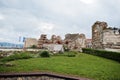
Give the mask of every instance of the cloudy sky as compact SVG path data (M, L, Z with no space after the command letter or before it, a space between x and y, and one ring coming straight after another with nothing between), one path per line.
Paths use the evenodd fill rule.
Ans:
M63 36L68 33L85 33L87 38L91 38L91 27L95 21L103 21L107 22L109 26L113 26L120 27L120 0L0 0L0 42L9 42L18 43L19 36L38 38L39 38L41 34L48 34L48 37L54 34L62 36L62 38L64 38Z

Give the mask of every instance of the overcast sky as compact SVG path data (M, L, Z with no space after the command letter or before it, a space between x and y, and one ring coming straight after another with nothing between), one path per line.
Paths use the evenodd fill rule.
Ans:
M0 42L8 42L19 43L18 40L19 40L19 36L38 38L39 38L41 34L48 34L48 36L52 36L50 35L54 34L62 36L62 38L64 38L63 36L68 33L83 33L85 34L87 38L91 38L91 26L97 21L103 21L107 22L109 26L113 26L120 27L120 0L0 0Z

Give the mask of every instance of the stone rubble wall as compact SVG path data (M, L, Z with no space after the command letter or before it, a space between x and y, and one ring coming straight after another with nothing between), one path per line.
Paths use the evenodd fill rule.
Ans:
M120 48L120 46L116 46L119 42L120 44L120 34L116 33L118 34L114 33L114 30L109 28L108 27L107 23L106 22L102 22L98 21L97 22L96 21L92 27L92 47L95 49L99 49L112 48L116 48L114 47L119 48Z
M45 76L39 76L41 77L37 76L32 76L28 77L12 77L4 78L0 78L0 80L64 80L66 79L57 78Z

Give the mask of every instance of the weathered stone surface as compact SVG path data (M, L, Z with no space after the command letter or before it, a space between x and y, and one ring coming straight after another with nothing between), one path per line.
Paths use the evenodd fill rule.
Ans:
M69 48L71 50L76 50L80 51L82 49L80 48L85 48L86 46L85 41L86 43L86 38L84 34L66 34L65 37L65 41L64 39L65 47L66 45L68 49Z
M27 77L27 80L33 80L31 77ZM40 80L40 79L39 78L39 80Z
M24 48L26 48L30 47L34 45L37 46L38 42L37 39L33 38L26 38L24 46Z
M39 48L43 48L43 44L48 43L49 43L48 38L47 40L47 35L46 34L42 34L39 39L38 42L38 46Z
M92 39L86 39L86 48L92 48Z
M5 78L0 78L0 80L5 80Z
M13 77L12 80L17 80L17 77Z
M11 80L11 78L6 78L8 79L4 79L7 80Z
M62 44L62 40L60 36L52 35L51 38L51 43L54 44Z
M91 80L86 78L81 78L66 76L61 75L55 74L57 75L53 74L55 75L51 74L47 75L49 74L46 75L41 74L43 75L40 74L39 77L37 73L36 75L38 76L35 76L35 74L27 74L27 77L25 72L22 77L22 74L16 74L18 75L14 74L10 73L12 74L6 74L0 75L0 80L70 80L68 79L73 80ZM13 77L13 75L14 75L14 76ZM59 78L60 77L62 78Z
M17 80L23 80L22 77L18 77Z
M47 44L49 45L50 44L62 44L62 40L60 36L53 35L52 34L51 39L47 39L47 35L44 34L43 33L38 41L38 47L41 48L47 48L42 45Z
M106 22L102 22L98 21L97 22L96 21L92 27L92 47L96 49L112 48L115 47L119 42L120 44L120 37L119 30L117 30L113 28L108 27L107 23ZM120 46L116 46L119 47L120 49Z

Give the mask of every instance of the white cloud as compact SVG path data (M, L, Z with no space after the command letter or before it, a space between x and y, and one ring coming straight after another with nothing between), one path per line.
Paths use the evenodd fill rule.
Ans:
M0 20L4 20L5 18L1 13L0 16Z
M51 23L43 22L42 21L39 25L39 28L43 33L50 32L55 28L55 25Z
M120 15L120 9L119 4L120 6L120 2L119 0L113 1L115 0L23 0L25 1L19 0L0 0L0 40L8 41L8 39L12 41L17 40L19 36L32 37L39 38L40 34L44 34L42 33L49 34L49 35L56 34L62 36L68 33L85 33L87 37L91 38L91 26L94 22L98 20L107 22L111 25L113 25L120 26L120 18L119 13Z
M82 2L86 4L91 4L95 3L96 0L79 0Z
M55 24L51 22L41 22L43 21L39 22L37 27L36 28L36 33L38 36L37 37L41 35L42 34L47 34L48 38L52 37L50 36L54 34L57 35L60 33L60 26Z

